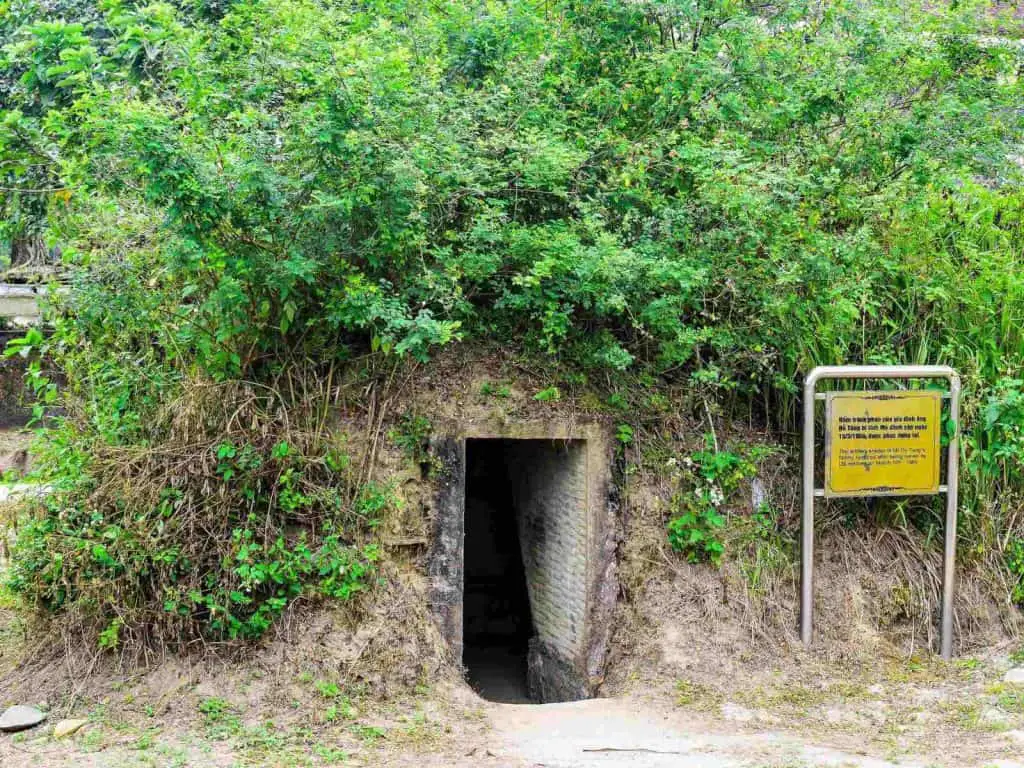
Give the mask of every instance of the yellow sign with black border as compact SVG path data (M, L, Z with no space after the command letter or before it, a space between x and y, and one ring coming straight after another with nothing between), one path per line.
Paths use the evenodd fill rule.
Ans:
M925 495L939 493L941 418L941 392L933 390L911 391L829 392L826 401L826 434L825 497Z

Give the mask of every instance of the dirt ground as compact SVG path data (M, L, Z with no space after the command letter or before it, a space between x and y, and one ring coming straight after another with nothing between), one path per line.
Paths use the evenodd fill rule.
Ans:
M813 766L955 768L1024 768L1024 687L1001 682L1013 662L1005 653L944 663L930 655L891 661L872 670L834 669L818 657L782 658L773 669L742 668L714 684L685 679L639 678L616 696L563 704L515 705L488 703L451 675L384 702L311 674L279 676L258 666L198 670L170 660L142 678L112 679L86 697L67 696L57 703L26 701L52 708L46 724L20 734L0 735L0 764L6 768L41 766L45 768L209 767L388 766L411 768L490 766L516 768L596 768L602 766L733 768L809 768ZM89 723L71 738L53 739L53 726L63 717L85 718Z

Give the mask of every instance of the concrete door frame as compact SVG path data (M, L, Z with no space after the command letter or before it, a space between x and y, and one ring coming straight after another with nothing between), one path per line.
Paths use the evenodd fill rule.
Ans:
M617 487L613 480L614 450L610 430L599 424L571 425L545 423L528 423L506 428L471 428L431 439L431 449L439 469L433 519L433 532L428 559L431 609L441 633L447 641L454 657L461 662L463 646L463 570L464 566L466 446L469 439L542 441L580 441L584 451L584 527L567 558L583 558L583 626L571 629L577 633L570 656L542 644L531 646L532 680L530 685L539 701L564 701L591 697L603 678L618 587L616 575L616 552L621 536Z

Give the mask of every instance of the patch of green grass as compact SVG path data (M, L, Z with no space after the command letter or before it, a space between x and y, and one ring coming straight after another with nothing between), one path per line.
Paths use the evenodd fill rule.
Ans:
M137 738L132 746L133 749L140 751L148 750L154 745L156 736L159 732L160 728L149 728L142 732Z
M86 731L84 735L79 742L83 750L87 752L97 752L106 747L105 737L102 729L97 727L93 727Z
M985 718L983 702L975 700L952 703L946 708L948 721L964 730L972 731L1001 732L1009 729L1010 724L1004 721Z
M328 699L333 699L341 695L341 690L338 684L330 681L318 680L314 685L314 687L321 697Z
M289 734L278 730L272 720L254 727L245 729L239 735L240 747L245 750L269 754L277 753L287 745Z
M843 700L862 699L867 698L871 695L867 687L861 683L849 681L833 681L828 684L826 688L827 698Z
M933 683L942 681L946 678L950 667L947 663L929 654L915 654L907 659L892 659L886 668L886 677L890 682L905 683L911 682L918 683Z
M508 384L488 382L481 384L480 393L483 396L489 396L502 399L510 397L511 390Z
M346 750L318 743L313 746L313 753L323 761L328 764L336 764L346 762L349 756Z
M177 747L173 747L166 745L158 745L155 751L166 761L162 763L164 768L184 768L188 762L188 756L184 749Z
M799 709L803 709L823 703L829 698L824 690L812 688L801 685L791 685L771 692L766 699L770 707L791 707Z
M703 684L687 680L679 680L676 685L677 696L676 701L678 706L707 711L718 709L724 700L724 695L719 691Z
M358 714L357 709L347 697L340 701L333 703L324 710L322 719L326 722L334 722L340 719L350 720L355 719Z
M811 707L821 704L832 698L842 698L849 689L840 683L837 690L831 692L823 688L813 688L799 684L793 683L774 688L766 689L760 686L738 693L736 697L739 701L750 708L771 710L776 709L804 712Z
M406 745L414 745L419 748L436 741L442 737L444 730L441 725L430 720L422 709L402 718L402 724L388 732L388 741Z
M998 707L1003 711L1014 714L1024 714L1024 687L1002 684L998 684L998 690L995 692L997 697L996 702Z
M224 740L236 735L242 730L240 719L229 702L220 697L210 697L202 700L198 706L199 712L203 714L207 737L214 740Z
M387 730L380 726L375 726L359 723L353 725L351 728L352 733L361 740L368 743L373 743L383 738L387 735Z

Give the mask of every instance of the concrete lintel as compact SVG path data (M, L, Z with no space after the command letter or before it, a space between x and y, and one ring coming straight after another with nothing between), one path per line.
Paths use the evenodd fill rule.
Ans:
M581 423L562 420L530 420L507 425L490 423L474 424L458 424L449 434L462 439L513 439L536 440L583 440L606 441L611 439L611 429L606 425L596 422Z

